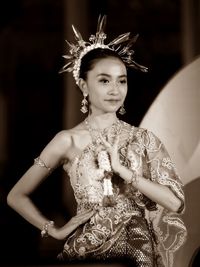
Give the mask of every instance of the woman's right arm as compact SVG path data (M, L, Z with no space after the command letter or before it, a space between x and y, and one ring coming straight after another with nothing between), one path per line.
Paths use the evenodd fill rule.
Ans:
M69 135L66 131L62 131L55 136L50 143L46 146L42 152L39 157L43 163L47 166L47 168L37 164L32 165L14 186L9 193L7 197L7 204L11 207L29 222L36 227L41 230L45 224L50 220L45 218L31 200L30 195L50 174L52 170L58 166L62 163L66 156L66 152L69 148L71 144L71 139ZM56 234L55 230L53 234L56 239Z

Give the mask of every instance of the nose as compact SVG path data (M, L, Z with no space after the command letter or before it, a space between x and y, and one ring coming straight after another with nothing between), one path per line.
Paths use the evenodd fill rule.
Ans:
M117 83L116 82L112 82L114 83L111 83L109 93L111 95L118 95L119 93L119 87Z

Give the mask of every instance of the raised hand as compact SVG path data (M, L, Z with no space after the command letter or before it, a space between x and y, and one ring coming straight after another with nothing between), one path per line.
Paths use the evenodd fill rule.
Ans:
M120 164L118 149L119 145L119 136L116 136L115 140L113 144L111 144L107 141L105 139L101 134L100 137L100 138L104 146L110 157L110 161L112 168L114 172L117 171L118 168Z

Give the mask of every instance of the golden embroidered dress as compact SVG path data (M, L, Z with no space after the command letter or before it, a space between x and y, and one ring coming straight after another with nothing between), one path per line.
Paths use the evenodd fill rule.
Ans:
M77 213L81 213L93 209L97 212L85 223L81 225L69 236L66 239L63 250L57 257L62 261L79 260L117 260L130 261L134 266L141 267L164 267L172 266L174 252L185 242L186 230L184 225L178 214L169 211L147 198L147 197L134 188L133 184L126 184L123 179L116 175L112 176L113 191L115 202L114 206L108 207L102 206L104 196L102 170L98 168L96 157L96 142L91 142L79 155L74 158L72 162L68 162L63 166L70 178L71 183L77 203ZM182 205L178 213L181 213L184 209L184 196L181 182L177 174L174 166L164 146L158 138L153 133L142 128L134 127L122 121L119 121L121 129L119 147L120 162L125 166L131 170L137 169L139 175L156 183L168 186L181 201ZM108 133L104 132L104 136L108 138Z

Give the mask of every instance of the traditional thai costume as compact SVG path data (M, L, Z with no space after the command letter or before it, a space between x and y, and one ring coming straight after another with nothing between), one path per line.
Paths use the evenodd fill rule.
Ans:
M105 172L99 167L96 149L100 144L99 139L94 137L92 142L78 155L72 161L67 162L64 166L64 170L68 173L77 203L77 213L81 213L89 210L96 210L95 214L85 223L79 226L71 235L66 238L63 250L57 257L62 261L67 262L73 260L90 261L92 262L101 260L118 262L121 261L125 263L130 262L131 266L144 267L168 267L173 265L174 254L180 246L184 243L186 236L186 229L179 215L184 211L184 195L182 189L182 184L168 153L162 143L156 135L146 129L134 127L123 121L118 121L109 131L105 131L101 134L112 144L114 138L118 133L120 136L118 152L120 156L120 163L132 171L137 170L137 175L145 178L155 183L167 186L181 201L182 204L177 214L162 207L148 198L135 188L134 185L125 183L123 179L115 174L112 175L111 181L113 201L106 206L104 202L105 196Z

